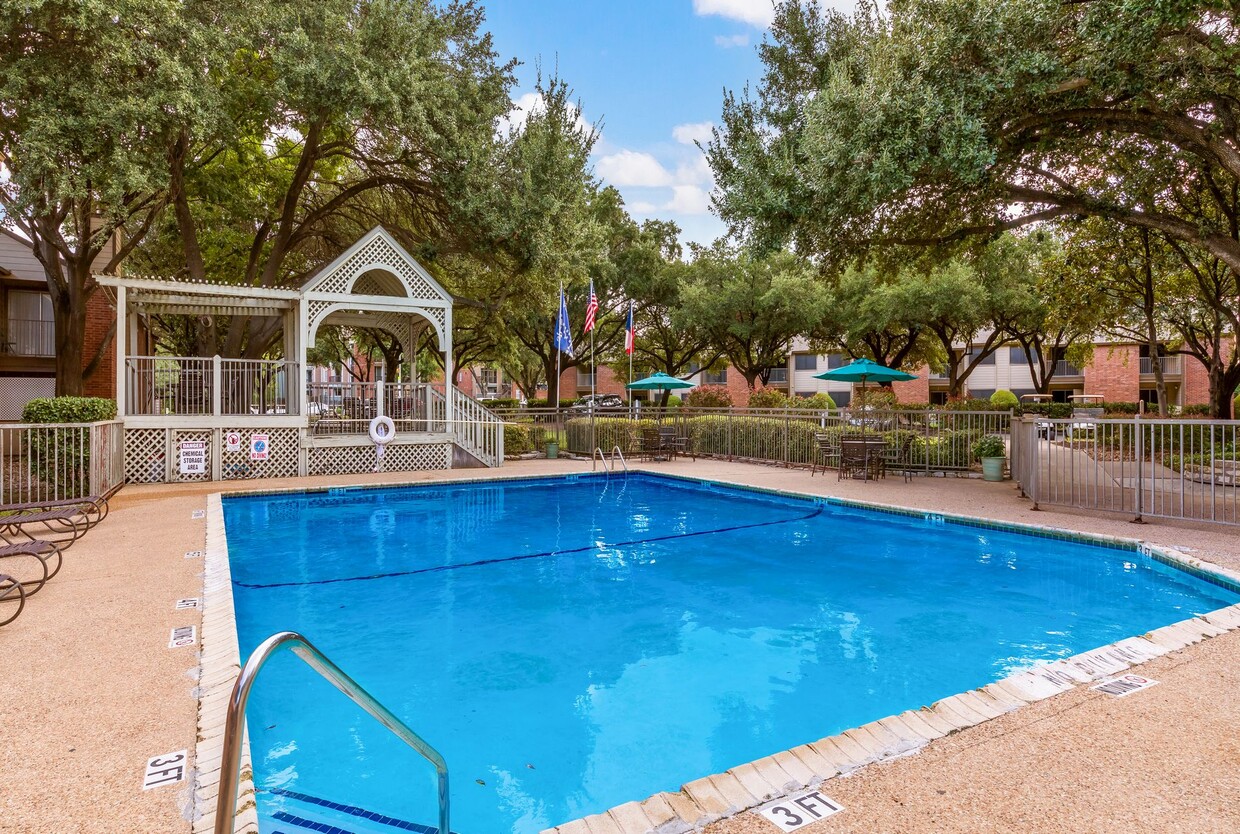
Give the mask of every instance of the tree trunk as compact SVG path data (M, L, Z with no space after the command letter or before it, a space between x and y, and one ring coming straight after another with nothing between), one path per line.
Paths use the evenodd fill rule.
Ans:
M1208 375L1210 388L1209 393L1210 414L1213 419L1230 420L1233 416L1233 398L1237 385L1240 381L1240 366L1234 367L1228 371L1224 370L1220 361L1214 361L1209 364Z
M54 305L56 355L55 359L56 375L56 396L82 396L84 389L82 369L86 319L85 303L81 303L64 310L60 305Z

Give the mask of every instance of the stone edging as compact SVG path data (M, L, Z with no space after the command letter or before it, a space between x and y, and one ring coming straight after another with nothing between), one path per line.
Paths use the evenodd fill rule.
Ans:
M196 772L193 800L192 834L210 834L214 831L226 713L232 690L241 670L221 494L215 493L207 496L206 541L204 556L204 579L197 739L194 759ZM238 834L259 834L248 734L243 741L236 821L232 830Z

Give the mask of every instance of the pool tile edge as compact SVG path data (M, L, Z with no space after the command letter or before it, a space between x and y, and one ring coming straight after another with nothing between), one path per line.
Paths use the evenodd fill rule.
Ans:
M194 759L196 775L193 796L192 834L211 834L214 830L227 706L241 668L221 494L215 493L207 496L206 539L204 554L204 575L198 725ZM236 834L258 834L259 830L248 738L248 732L243 739L237 810L232 831Z

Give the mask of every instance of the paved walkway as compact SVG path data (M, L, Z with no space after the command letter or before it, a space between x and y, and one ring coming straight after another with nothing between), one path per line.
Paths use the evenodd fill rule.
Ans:
M187 783L141 790L146 759L195 745L195 648L167 649L170 629L199 622L197 611L174 611L174 600L201 594L201 560L183 555L203 547L204 522L190 518L209 492L230 489L488 477L490 470L391 476L369 475L227 484L128 487L114 499L111 517L68 552L65 568L0 635L0 832L123 832L127 834L186 832ZM1114 702L1085 692L1069 693L931 744L923 753L830 783L829 795L843 802L848 810L803 832L834 831L1224 831L1240 829L1240 637L1234 633L1169 655L1147 665L1162 685ZM1240 538L1234 529L1130 524L1120 519L1031 511L1012 485L951 478L837 482L834 473L812 477L805 470L700 461L650 464L651 469L821 494L1134 537L1193 550L1193 555L1240 570ZM501 475L589 471L588 462L560 460L510 464ZM714 834L775 830L748 814L715 825Z

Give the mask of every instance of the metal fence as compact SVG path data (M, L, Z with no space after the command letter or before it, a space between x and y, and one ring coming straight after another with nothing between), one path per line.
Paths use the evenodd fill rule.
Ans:
M124 481L124 427L120 420L83 424L6 424L0 427L0 503L67 500L108 493Z
M627 455L640 451L643 429L673 426L687 449L700 456L801 466L825 463L820 456L820 436L836 440L850 434L881 436L891 447L905 450L911 470L924 472L961 471L973 468L972 445L986 434L1008 436L1013 415L1008 411L892 410L857 409L851 410L765 409L643 408L636 410L505 409L498 412L509 425L508 446L510 454L517 449L542 450L548 441L555 441L568 453L589 456L596 447L608 451L618 445ZM827 459L826 465L835 465L838 461Z
M1023 492L1037 505L1053 505L1130 514L1138 521L1146 516L1240 525L1240 421L1140 418L1128 420L1023 418L1015 423L1012 434L1012 471Z

